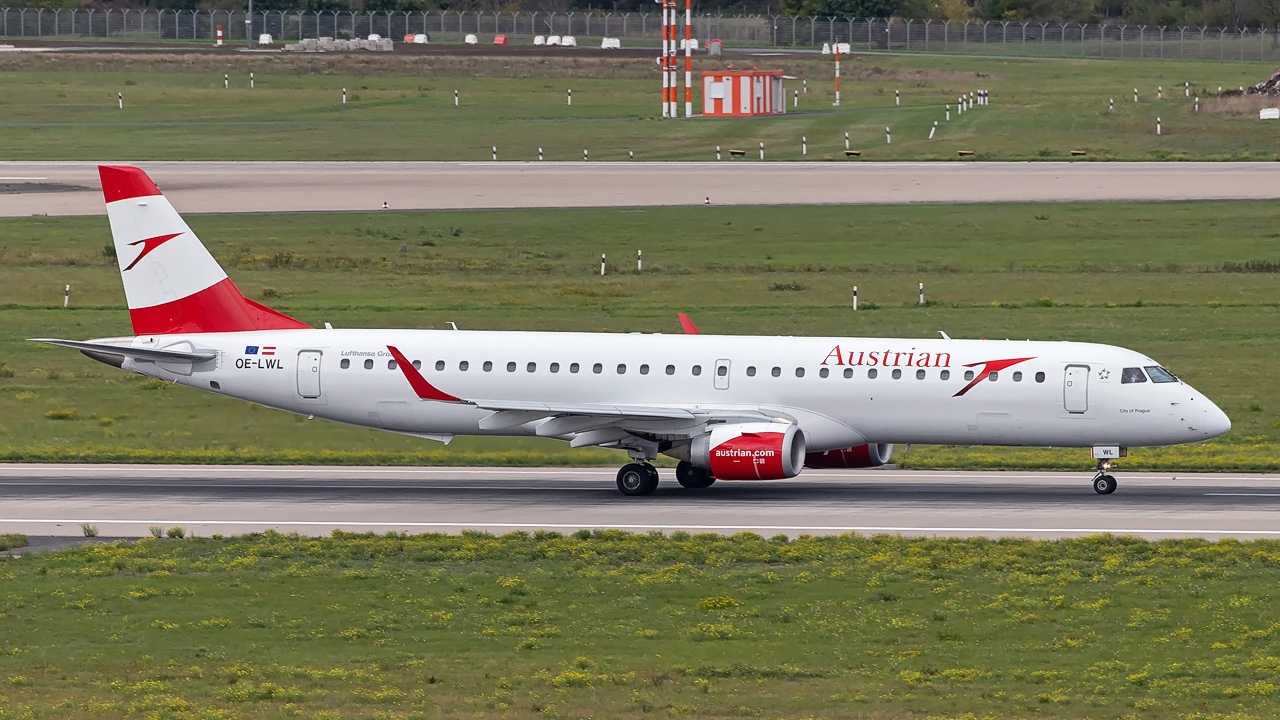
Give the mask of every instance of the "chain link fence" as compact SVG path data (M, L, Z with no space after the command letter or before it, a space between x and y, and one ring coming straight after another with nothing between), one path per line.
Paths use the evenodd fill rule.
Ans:
M1265 29L1028 22L907 20L891 19L709 14L694 18L696 36L702 39L720 38L729 46L816 48L828 43L849 42L855 50L902 52L959 53L1038 57L1175 58L1280 61L1280 34ZM246 34L270 33L278 43L318 37L361 38L374 33L397 40L412 34L426 34L432 43L459 43L470 33L485 42L502 33L513 42L530 42L535 35L573 35L583 44L609 36L656 48L661 40L661 15L652 13L561 12L431 12L269 11L254 14L249 24L243 11L0 8L0 34L7 37L86 38L145 41L214 41L220 26L226 43L245 43Z

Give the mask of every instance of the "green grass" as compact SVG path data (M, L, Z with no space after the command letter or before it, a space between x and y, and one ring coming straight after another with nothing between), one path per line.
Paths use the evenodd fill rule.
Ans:
M16 533L5 533L0 535L0 551L5 551L17 548L25 547L28 543L28 538L24 535Z
M1280 469L1280 386L1272 360L1280 351L1275 292L1280 212L1273 203L637 209L191 217L190 222L247 295L317 326L439 328L553 330L679 332L676 312L689 312L703 332L734 334L935 337L940 329L953 336L1094 341L1131 347L1158 359L1221 405L1234 421L1232 433L1212 443L1136 452L1124 465L1130 469ZM29 218L0 222L0 458L11 460L478 464L614 464L620 456L613 451L572 451L557 441L460 438L447 448L403 436L315 421L122 373L67 350L26 343L28 337L99 337L130 334L117 267L102 252L111 239L105 218ZM1082 467L1088 461L1080 452L916 447L894 458L913 467ZM645 271L637 274L632 263L636 249L644 249ZM611 257L609 275L598 276L599 253ZM858 285L863 310L850 310L852 286ZM62 309L63 285L72 284L72 308ZM916 305L917 282L925 284L929 304Z
M170 539L96 545L0 562L0 597L5 631L0 637L0 718L669 717L839 717L1231 718L1247 720L1275 717L1277 697L1275 576L1280 564L1277 541L1144 540L1103 536L1057 541L832 537L691 536L582 531L569 538L554 534L295 537L272 533L226 539Z
M1016 60L957 57L856 56L843 62L842 108L833 112L832 62L819 56L776 58L741 56L698 60L699 70L756 64L781 67L793 76L788 92L809 81L798 112L771 119L657 121L657 76L652 61L630 58L459 58L328 54L324 56L24 54L0 60L6 91L0 102L5 123L49 125L6 127L0 137L0 155L12 160L488 160L495 145L501 160L535 160L540 146L548 160L578 160L587 148L593 160L625 160L633 150L638 160L713 160L715 147L753 150L765 142L768 160L844 160L844 133L865 160L957 159L957 150L974 150L981 159L1064 159L1080 148L1092 159L1276 159L1272 127L1257 120L1256 111L1240 115L1194 113L1180 86L1187 81L1201 98L1265 79L1275 68L1259 62L1120 60ZM994 105L958 116L953 105L959 93L991 89ZM933 121L941 121L936 140L926 139ZM953 104L951 122L942 121L945 103ZM256 72L258 88L248 89L248 72ZM116 108L117 91L125 93L125 110ZM1164 135L1155 136L1155 118L1162 118ZM231 73L233 88L223 89L223 73ZM575 90L572 108L564 102L567 88ZM885 144L884 127L893 128L893 144ZM461 107L453 107L453 90L461 91ZM1116 114L1107 114L1108 98L1116 99ZM1134 87L1140 88L1142 103L1131 102ZM801 137L808 138L808 155L801 156ZM902 92L902 107L894 106L894 91ZM1164 86L1164 100L1156 100L1156 86ZM340 103L343 87L349 90L349 103Z

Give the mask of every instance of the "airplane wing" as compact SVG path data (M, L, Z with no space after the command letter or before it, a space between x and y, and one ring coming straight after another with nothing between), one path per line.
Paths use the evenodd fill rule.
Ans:
M540 436L569 440L573 448L594 445L621 447L641 442L653 442L653 438L687 438L705 432L706 424L779 420L779 414L765 409L725 407L692 407L590 403L584 404L568 404L492 399L462 399L444 392L431 385L397 347L387 347L419 399L470 405L493 412L479 421L479 429L496 431L536 422L535 433Z

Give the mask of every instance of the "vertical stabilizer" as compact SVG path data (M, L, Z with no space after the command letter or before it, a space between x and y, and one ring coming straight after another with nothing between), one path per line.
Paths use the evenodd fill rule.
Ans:
M99 170L112 233L135 335L291 329L302 329L310 326L245 298L144 171L130 166L99 166Z

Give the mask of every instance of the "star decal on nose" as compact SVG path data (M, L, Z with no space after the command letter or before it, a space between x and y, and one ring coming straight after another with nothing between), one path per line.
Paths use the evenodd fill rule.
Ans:
M127 271L136 266L141 259L166 242L182 234L181 232L170 234L162 235L133 242L128 244L130 247L139 245L143 245L142 252L123 270Z

